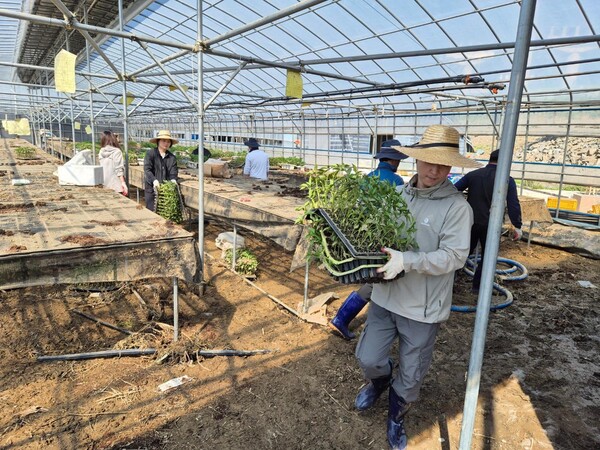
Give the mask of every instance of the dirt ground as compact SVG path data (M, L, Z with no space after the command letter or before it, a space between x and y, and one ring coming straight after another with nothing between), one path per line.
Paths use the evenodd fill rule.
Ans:
M224 267L213 239L228 228L213 221L207 228L207 288L201 297L196 286L179 283L180 341L174 346L168 325L173 323L171 280L158 279L114 286L56 286L0 291L0 449L388 449L385 436L386 403L382 398L371 411L360 413L353 409L354 396L364 382L353 355L355 343L342 340L323 326L301 321L274 300L296 309L303 298L304 270L289 273L292 255L251 233L242 233L261 263L255 282L269 297ZM579 279L600 287L600 262L553 249L503 241L500 255L524 263L530 274L526 280L505 284L514 294L514 304L490 314L478 407L472 449L600 449L600 376L599 289L580 287ZM410 449L454 449L458 447L474 314L454 312L439 334L432 366L422 389L421 397L406 418ZM39 362L37 356L88 352L130 347L156 347L159 356ZM339 285L315 266L310 271L309 297L332 291L340 296L327 309L330 317L355 286ZM210 349L267 350L271 352L246 357L232 356L202 357L193 351ZM476 304L466 275L457 278L455 303ZM130 336L84 318L76 310L128 330L141 332ZM159 393L159 384L186 375L189 382L168 391ZM353 328L362 329L365 311L353 323Z

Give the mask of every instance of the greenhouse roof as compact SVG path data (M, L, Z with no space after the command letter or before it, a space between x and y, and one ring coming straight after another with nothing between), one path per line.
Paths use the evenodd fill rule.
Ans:
M53 86L53 59L58 50L66 47L68 33L69 51L79 54L77 69L77 92L72 98L87 102L92 88L94 101L117 104L123 93L119 74L125 73L127 95L133 97L132 109L137 114L194 113L197 100L199 63L202 59L204 104L210 101L209 111L240 113L250 110L276 115L298 112L303 104L310 107L385 109L413 111L465 106L504 100L510 80L521 2L512 0L457 0L452 2L428 0L408 0L401 3L391 0L353 1L293 0L193 0L123 1L124 32L119 34L118 7L115 1L2 0L0 6L3 45L0 62L16 65L0 67L0 82L7 93L6 83ZM600 100L600 2L592 0L537 1L522 101L543 105L570 104L596 105ZM301 100L286 95L287 69L300 72L303 84ZM95 39L88 62L82 31ZM201 9L202 40L198 43L198 3ZM44 89L47 100L66 96ZM115 109L107 108L105 113L115 115Z

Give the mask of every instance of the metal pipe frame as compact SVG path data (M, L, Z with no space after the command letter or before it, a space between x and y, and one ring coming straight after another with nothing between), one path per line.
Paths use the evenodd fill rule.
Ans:
M124 159L125 179L126 185L129 186L129 154L128 143L129 139L128 130L128 111L127 88L126 68L125 47L124 39L121 39L121 78L122 84L123 132L123 143L125 157ZM123 0L118 0L118 7L119 29L122 32L124 28L123 9ZM175 277L174 280L174 303L176 303L177 294L176 284L177 282ZM175 331L174 339L176 342L178 330L176 326ZM175 322L177 325L177 316L175 313ZM176 304L173 308L177 311Z
M302 0L297 3L282 9L273 14L269 15L223 34L207 40L203 42L204 46L209 47L220 42L242 34L247 31L254 30L261 26L275 21L281 18L288 17L298 12L317 5L327 0Z
M197 101L200 106L197 116L198 136L198 239L198 248L200 260L201 276L199 291L200 295L204 293L205 255L204 251L205 247L205 235L204 218L205 214L204 201L204 160L203 156L204 140L204 131L205 109L203 105L204 88L203 81L204 76L203 67L203 52L197 52L197 67L198 71L197 78ZM197 0L197 28L196 30L198 43L202 39L203 31L203 0Z
M282 63L264 60L263 59L222 51L220 51L208 48L203 50L203 52L214 56L244 61L248 63L258 63L270 67L285 69L314 75L318 75L327 78L333 78L358 83L366 84L372 86L379 86L380 83L370 81L363 78L349 77L342 75L309 69L307 69L303 64Z
M444 54L477 52L491 50L503 50L517 47L517 42L509 42L505 43L496 43L454 47L437 48L402 52L385 53L344 57L329 58L305 60L298 60L298 65L307 66L323 64L329 64L386 59L404 58L420 56L430 56ZM542 47L557 46L595 42L600 42L600 35L594 33L593 35L575 36L537 40L531 41L530 47Z
M214 94L203 106L203 110L206 111L214 101L224 90L239 73L244 67L247 63L246 62L242 62L237 69L231 75L228 79Z
M4 61L0 61L0 66L6 66L18 68L22 68L43 71L54 72L54 67L40 66L33 65ZM78 71L74 71L76 75L87 76L91 76L99 78L104 78L108 79L115 80L115 77L111 75L107 75L95 73L95 74ZM1 82L4 84L5 82Z
M85 38L86 42L93 46L94 48L100 56L115 73L115 74L119 75L119 71L110 60L103 52L95 41L86 30L80 28L76 28L79 33ZM54 5L62 12L65 19L70 23L77 22L76 16L63 4L61 0L51 0Z
M94 115L93 100L93 95L91 79L88 80L89 98L89 115L91 132L92 144L92 156L93 164L96 164L96 144L95 142L96 136ZM86 38L85 54L88 72L91 72L91 67L89 45L88 41ZM87 5L83 4L84 21L87 25ZM48 78L48 72L46 72L46 78Z
M184 49L190 51L196 51L196 47L193 45L163 40L144 35L139 35L132 33L116 31L112 29L84 24L75 19L71 20L62 20L31 14L13 11L0 8L0 16L8 17L23 20L27 20L36 23L68 29L74 28L80 31L85 31L99 34L103 34L111 36L157 44L175 48Z
M139 44L146 52L164 72L165 74L171 81L181 92L183 96L187 99L194 109L200 112L201 107L192 99L182 87L178 81L172 76L166 68L154 55L150 50L146 43L142 41L138 41Z
M523 0L519 17L513 67L511 75L506 111L506 118L503 124L498 165L495 179L485 251L486 256L482 262L482 270L481 287L479 292L473 339L470 356L462 424L459 445L459 450L470 450L472 441L480 382L487 327L491 302L493 279L495 272L509 176L524 84L526 65L531 39L536 0Z

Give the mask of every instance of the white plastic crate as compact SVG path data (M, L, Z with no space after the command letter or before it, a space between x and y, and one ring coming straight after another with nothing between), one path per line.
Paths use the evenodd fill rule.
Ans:
M58 167L58 176L60 185L94 186L103 184L103 167L99 165L66 165Z

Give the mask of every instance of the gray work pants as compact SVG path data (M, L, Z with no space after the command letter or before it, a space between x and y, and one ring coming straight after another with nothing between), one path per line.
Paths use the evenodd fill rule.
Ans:
M436 323L421 323L395 314L370 301L366 324L358 342L355 354L365 377L369 379L384 377L389 375L390 350L395 338L399 337L399 369L392 385L396 393L408 403L416 401L423 381L431 362L435 340L440 324Z

